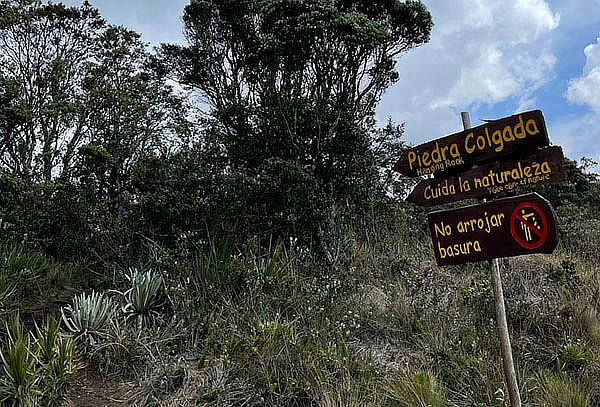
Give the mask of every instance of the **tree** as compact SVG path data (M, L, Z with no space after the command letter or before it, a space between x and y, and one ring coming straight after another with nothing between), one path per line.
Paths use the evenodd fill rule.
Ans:
M129 207L130 178L134 167L148 155L166 154L186 143L182 139L191 136L186 101L177 94L157 67L155 56L151 55L137 33L124 28L108 25L86 0L79 8L31 0L0 0L0 182L8 192L1 205L0 218L10 226L14 237L27 232L29 239L51 254L67 255L84 252L86 245L94 246L103 234L126 239L128 224L123 215Z
M28 179L37 178L48 181L53 178L54 172L71 165L78 144L82 138L88 111L83 103L81 75L94 44L95 34L104 24L97 11L86 2L81 8L68 8L61 4L42 5L38 0L2 0L0 6L0 82L13 84L15 96L14 106L24 120L6 130L0 148L0 157L4 169L15 175Z
M187 118L188 109L185 100L174 92L164 76L154 68L154 57L147 52L138 34L122 27L109 27L99 34L93 55L83 79L83 87L86 97L86 103L91 106L84 131L86 144L80 148L79 173L88 183L94 176L100 192L113 199L130 176L135 164L148 154L165 154L178 149L186 138L191 137L191 126Z
M210 132L216 136L210 141L218 147L226 158L228 174L239 174L245 186L249 179L264 187L265 174L288 173L279 177L270 177L271 183L250 206L259 207L273 219L299 219L313 236L324 219L302 219L296 215L314 204L314 200L361 207L380 183L371 137L375 129L374 112L382 94L398 77L394 64L401 54L427 41L432 24L430 14L419 1L378 0L374 1L322 0L193 0L185 9L184 20L188 46L166 45L162 48L172 70L182 83L198 91L210 109ZM310 186L311 193L303 195L298 188L286 188L283 183L292 179Z
M565 157L565 164L566 180L557 184L543 185L531 188L532 191L538 192L550 201L557 210L562 207L569 208L574 207L578 208L576 212L584 212L589 210L593 217L600 215L600 175L589 171L598 164L589 158L584 157L578 162Z
M121 27L110 26L86 0L80 7L67 7L62 4L45 4L38 0L0 0L0 96L3 102L0 112L0 168L12 175L38 181L71 181L81 146L90 145L104 149L115 160L107 179L107 185L117 185L119 181L141 155L170 145L167 139L174 134L173 127L184 128L186 110L182 100L152 67L152 57L146 50L137 33ZM85 159L79 159L79 163L85 163Z

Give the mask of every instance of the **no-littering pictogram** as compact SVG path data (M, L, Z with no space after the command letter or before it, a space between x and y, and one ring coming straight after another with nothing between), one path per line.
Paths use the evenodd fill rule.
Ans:
M539 206L532 202L522 202L514 209L510 217L510 228L512 236L518 244L527 249L533 250L542 246L547 241L548 235L548 223L545 215Z

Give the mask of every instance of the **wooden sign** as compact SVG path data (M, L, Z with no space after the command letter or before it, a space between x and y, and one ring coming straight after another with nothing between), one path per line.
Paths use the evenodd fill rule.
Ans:
M411 177L438 173L454 169L464 168L476 163L494 160L502 157L519 156L536 150L549 144L548 134L541 110L534 110L493 121L408 149L394 166L394 170Z
M437 265L450 265L535 253L552 253L558 242L556 215L549 202L536 193L502 199L487 203L455 209L430 213L428 218Z
M508 192L520 187L533 185L559 182L566 179L566 174L564 168L564 156L561 148L556 146L546 148L515 161L497 162L481 165L458 175L442 178L432 178L424 180L417 185L407 198L407 201L423 206L431 206L458 201L464 199L486 197Z

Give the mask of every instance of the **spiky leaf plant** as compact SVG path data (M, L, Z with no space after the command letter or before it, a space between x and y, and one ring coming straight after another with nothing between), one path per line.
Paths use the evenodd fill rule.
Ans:
M161 315L160 310L165 302L161 299L160 290L163 285L163 281L160 275L156 272L151 270L143 271L132 269L127 277L130 283L130 288L123 293L126 303L123 309L127 319L136 321L139 327L153 325Z
M2 368L0 372L0 405L26 407L36 405L38 394L37 385L39 378L35 357L30 351L30 340L24 334L18 317L13 317L11 322L6 324L8 334L5 350L0 350L0 357L2 361Z
M35 323L35 340L36 338L35 347L41 363L48 363L54 356L57 343L59 340L59 323L53 318L49 318L44 326L40 327Z
M15 301L13 297L15 290L14 283L5 274L0 271L0 316L6 313L12 309Z
M7 350L0 352L2 364L0 371L0 406L21 407L57 407L63 405L68 394L75 386L77 379L77 374L81 367L77 360L75 343L72 339L61 337L59 330L59 323L51 317L42 327L35 325L35 332L25 336L18 316L12 316L7 328L6 342L2 344L2 348Z
M93 291L89 294L83 293L74 297L72 305L68 305L61 309L62 319L69 330L85 341L94 345L98 337L105 333L114 314L115 307L112 301L102 293Z
M0 278L12 283L12 295L16 301L20 301L31 297L42 292L47 286L47 280L49 275L56 266L52 261L40 253L32 252L27 252L23 248L16 245L2 245L0 248Z
M41 396L45 406L59 406L66 398L70 391L77 384L77 374L82 367L77 358L76 343L71 339L60 336L59 324L57 320L51 317L41 329L36 323L33 349L40 367L40 386Z

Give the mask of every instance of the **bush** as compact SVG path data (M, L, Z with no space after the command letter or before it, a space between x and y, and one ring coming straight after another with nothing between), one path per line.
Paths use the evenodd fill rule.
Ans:
M542 371L537 374L536 379L537 388L534 406L545 407L591 407L589 392L585 385L576 383L572 381L564 374L554 374L548 371Z
M56 407L62 404L77 382L77 373L82 368L77 360L75 343L71 339L61 337L59 331L59 324L55 319L49 319L43 327L35 326L35 334L26 335L23 331L18 317L13 317L6 330L7 337L0 354L2 361L2 371L0 371L0 401L8 406L39 406Z
M60 264L46 256L36 251L26 251L22 246L15 244L5 244L0 246L0 315L17 308L25 302L45 297L65 284L70 278L70 272L69 267Z
M68 329L75 334L79 338L93 345L96 341L98 337L104 335L115 312L115 306L111 300L103 294L93 291L89 294L83 293L74 297L72 304L64 307L61 311L63 320Z
M387 405L399 407L447 407L451 406L446 397L446 391L443 385L439 384L435 378L431 373L424 372L408 373L400 372L393 376L386 387Z

